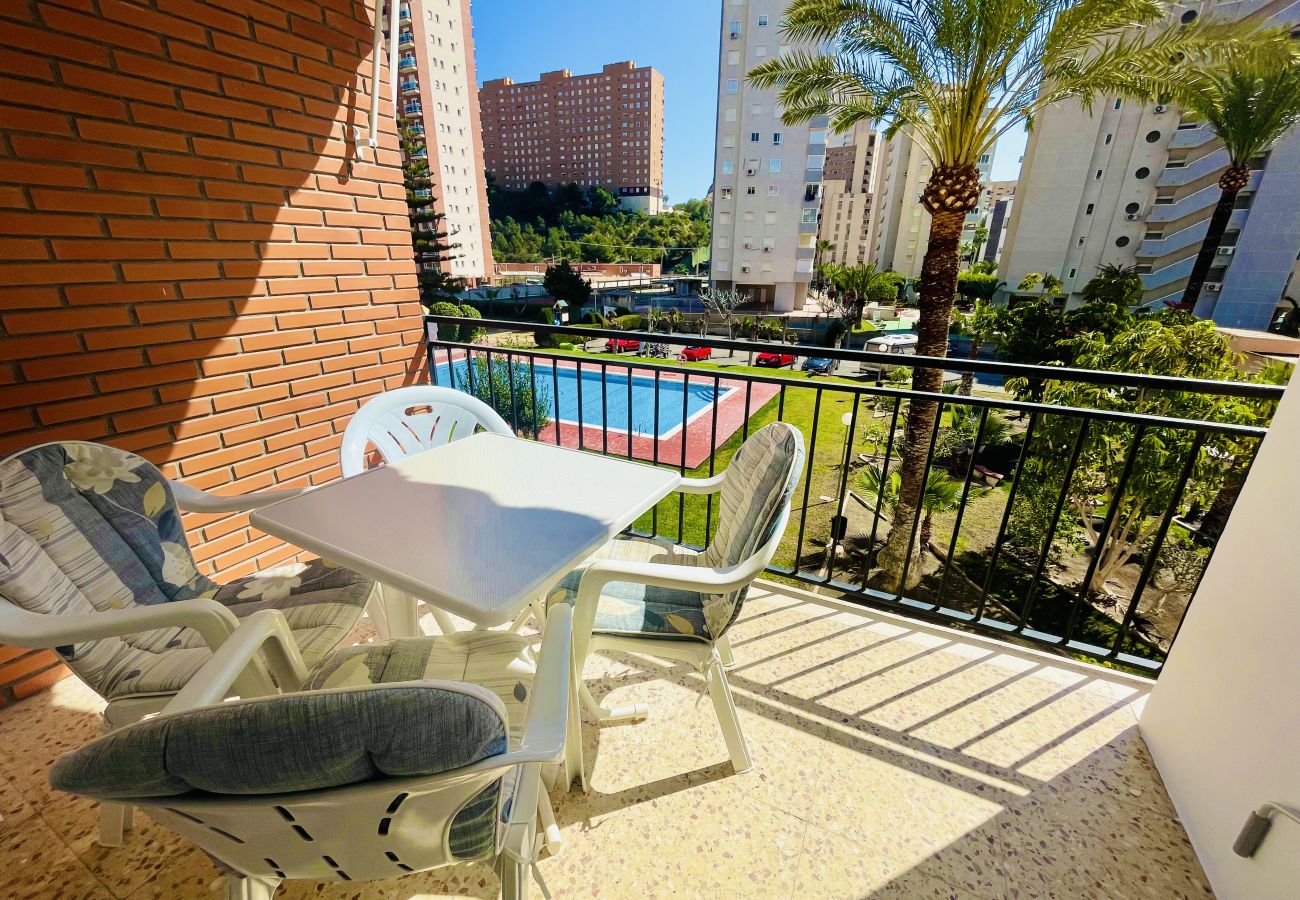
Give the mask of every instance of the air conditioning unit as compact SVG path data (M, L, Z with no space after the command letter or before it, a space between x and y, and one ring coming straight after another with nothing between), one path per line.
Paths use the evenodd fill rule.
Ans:
M756 176L757 172L757 168L746 168L746 175L751 177Z
M1138 214L1126 214L1126 220L1133 221L1138 219Z
M1229 256L1234 254L1236 248L1233 246L1224 246L1217 249L1217 254L1223 256Z
M730 34L730 38L734 40L740 38L740 32L732 31Z
M754 249L754 245L750 242L746 242L744 246L746 250L747 249Z
M1159 114L1166 112L1167 106L1162 104L1160 105L1156 105L1154 109L1155 113Z
M1216 293L1221 291L1222 287L1222 282L1205 282L1202 288L1207 292Z
M763 248L763 252L768 253L766 252L771 252L771 247L764 246Z
M740 269L742 274L748 274L751 270L750 266L746 265L742 265Z

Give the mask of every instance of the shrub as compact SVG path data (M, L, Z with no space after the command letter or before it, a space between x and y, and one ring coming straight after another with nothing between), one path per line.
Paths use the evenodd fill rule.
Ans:
M535 334L535 343L538 348L547 349L556 347L558 338L556 334L540 331ZM552 307L543 307L538 311L537 320L541 325L555 325L555 319Z
M549 424L552 405L550 390L543 380L534 380L526 363L515 362L495 357L490 360L481 355L475 355L466 368L454 376L457 388L476 397L489 405L520 434L534 434Z
M430 304L429 311L431 315L455 317L459 317L463 315L461 306L447 301L440 301ZM460 326L448 324L439 324L438 329L439 339L453 342L460 340Z
M579 324L606 328L610 328L610 321L604 316L594 311L589 310L583 314Z
M482 339L486 334L486 329L479 327L464 325L460 328L459 340L463 343L473 343ZM478 310L468 304L464 304L459 307L461 317L465 318L478 319L482 318Z
M990 300L996 292L998 284L997 275L987 274L971 271L959 273L957 285L957 291L965 302L969 303L975 300Z
M634 314L628 314L619 316L612 321L613 326L621 330L632 331L638 331L644 329L644 317Z

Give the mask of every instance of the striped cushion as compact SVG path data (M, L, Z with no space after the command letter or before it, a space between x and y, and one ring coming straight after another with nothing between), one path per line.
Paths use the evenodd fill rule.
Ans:
M40 445L0 461L0 597L28 611L46 614L78 614L196 598L216 598L241 616L269 605L284 609L309 665L338 644L359 620L374 583L347 570L316 562L268 578L269 573L223 586L199 573L187 544L178 509L166 480L152 464L137 455L103 445L75 441ZM118 637L98 639L58 648L62 657L79 676L106 699L176 692L211 657L204 641L191 629L165 628Z

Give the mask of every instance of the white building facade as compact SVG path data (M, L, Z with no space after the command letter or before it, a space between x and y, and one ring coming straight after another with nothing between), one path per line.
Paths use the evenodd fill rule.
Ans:
M1098 99L1090 116L1076 101L1044 109L1030 134L1000 272L1010 286L1032 271L1059 275L1069 300L1080 303L1082 288L1102 265L1136 266L1144 284L1143 306L1155 309L1181 298L1220 192L1217 182L1229 162L1225 149L1207 126L1173 106L1137 103L1113 97ZM1195 312L1226 326L1260 329L1267 327L1283 297L1292 292L1300 240L1300 134L1293 132L1251 163L1251 180L1241 194ZM1206 16L1294 26L1300 23L1300 5L1291 0L1207 0L1175 6L1170 28Z
M785 0L723 0L713 207L712 282L716 288L733 288L778 312L803 309L811 279L819 224L821 186L826 150L825 122L791 126L783 123L775 91L756 88L746 77L749 70L772 57L808 46L784 44L779 28Z

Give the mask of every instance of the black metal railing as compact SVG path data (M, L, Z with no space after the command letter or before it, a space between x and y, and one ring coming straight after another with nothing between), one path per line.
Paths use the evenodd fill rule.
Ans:
M1030 642L1146 673L1158 673L1283 388L1251 381L1214 381L754 342L685 334L657 334L428 316L427 362L431 381L471 392L493 406L522 436L674 468L697 477L717 473L751 431L771 421L788 421L804 432L808 464L794 501L795 513L769 575L836 590L849 600ZM480 328L530 333L541 343L609 338L737 352L809 355L870 368L876 379L818 378L794 374L760 374L746 366L721 367L476 341ZM718 521L714 496L679 495L662 502L633 526L634 533L707 547ZM1048 402L1029 402L992 390L971 396L916 391L888 381L886 371L902 367L1031 380ZM890 535L901 465L912 453L924 459L922 501L906 535ZM907 447L904 434L910 407L930 403L938 410L924 446ZM1062 405L1045 385L1072 385L1093 402ZM889 543L903 553L881 553ZM1205 415L1169 414L1190 409Z

